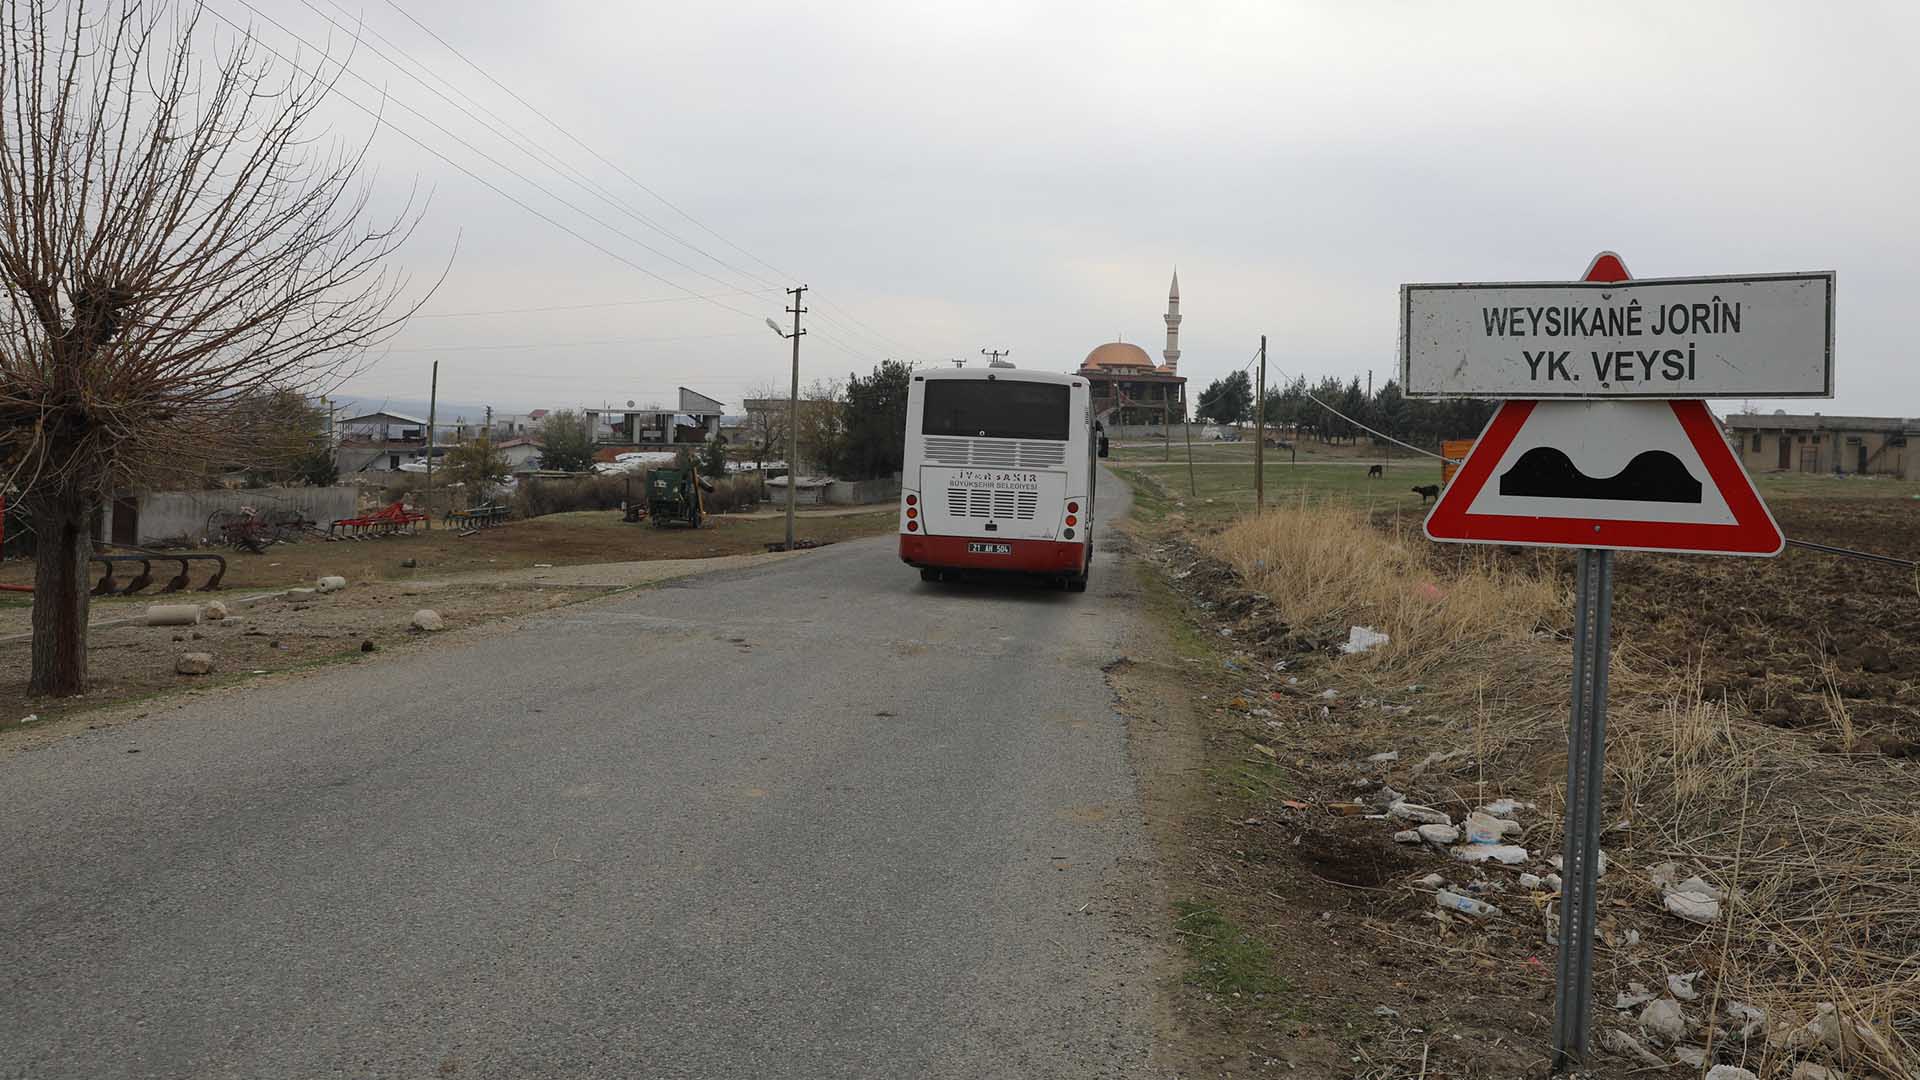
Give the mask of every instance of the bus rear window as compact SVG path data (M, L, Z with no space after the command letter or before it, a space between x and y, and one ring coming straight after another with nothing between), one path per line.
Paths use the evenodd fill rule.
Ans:
M1070 437L1070 391L1068 386L1015 380L927 380L924 398L923 434L1065 441Z

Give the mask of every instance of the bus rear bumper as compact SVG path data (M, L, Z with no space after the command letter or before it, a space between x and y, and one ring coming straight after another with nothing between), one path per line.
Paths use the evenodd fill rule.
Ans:
M900 534L900 556L903 562L922 568L999 570L1024 573L1077 575L1087 570L1085 543L1036 540L998 540L973 537L952 537ZM969 544L1004 544L1011 548L1011 553L993 554L969 550Z

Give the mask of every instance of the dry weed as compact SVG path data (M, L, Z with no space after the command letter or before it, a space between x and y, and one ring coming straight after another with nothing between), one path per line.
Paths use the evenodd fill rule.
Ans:
M1321 637L1344 638L1350 626L1361 625L1389 633L1392 643L1366 655L1369 662L1398 670L1417 670L1486 654L1490 647L1529 641L1544 626L1559 624L1567 607L1565 586L1528 569L1506 570L1492 555L1478 555L1458 567L1442 569L1429 555L1428 545L1415 545L1405 537L1375 528L1362 513L1337 503L1304 500L1244 519L1209 541L1210 552L1232 565L1252 588L1267 596L1289 626Z

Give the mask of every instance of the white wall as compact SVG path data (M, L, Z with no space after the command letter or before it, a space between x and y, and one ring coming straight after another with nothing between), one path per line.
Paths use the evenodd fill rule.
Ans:
M205 534L209 517L217 510L237 510L248 505L263 513L274 510L297 509L324 528L333 520L356 514L357 492L353 486L326 487L273 487L254 489L146 493L138 497L136 544L183 536L198 540ZM113 506L109 502L100 534L107 539L113 537Z

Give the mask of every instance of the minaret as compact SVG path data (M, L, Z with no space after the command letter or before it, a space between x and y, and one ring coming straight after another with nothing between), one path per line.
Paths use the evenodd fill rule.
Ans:
M1178 281L1177 268L1173 275L1167 312L1164 318L1167 328L1167 342L1163 355L1165 362L1165 370L1170 374L1177 373L1178 362L1181 354L1178 345L1178 335L1180 322Z

